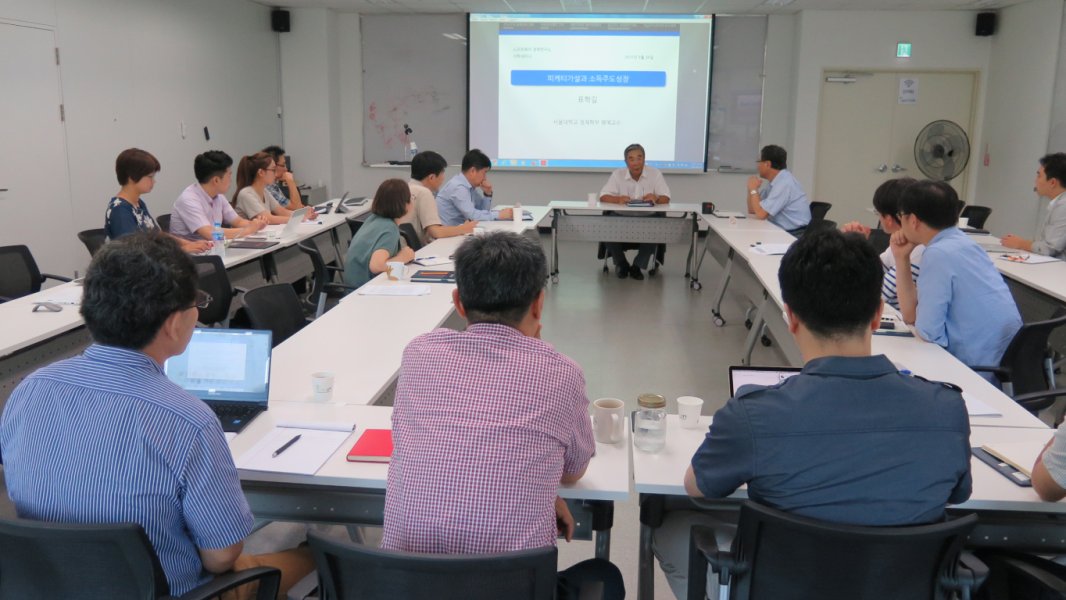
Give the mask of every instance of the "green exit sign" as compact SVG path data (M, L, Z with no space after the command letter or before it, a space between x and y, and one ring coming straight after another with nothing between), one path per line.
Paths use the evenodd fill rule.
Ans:
M896 58L910 58L912 55L912 43L900 42L897 45Z

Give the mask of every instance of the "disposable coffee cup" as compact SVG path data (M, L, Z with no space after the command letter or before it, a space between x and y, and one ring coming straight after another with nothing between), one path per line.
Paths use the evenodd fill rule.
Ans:
M396 261L386 262L387 272L387 278L392 281L398 281L403 279L405 274L405 264L402 262Z
M614 398L602 398L593 402L593 427L594 437L597 442L612 444L622 441L624 430L624 401Z
M699 419L704 401L698 397L686 396L677 398L679 420L682 428L687 429L700 429Z
M965 228L969 227L968 218L964 217L959 217L958 220L958 227L961 228Z
M312 373L311 378L313 400L321 402L326 402L331 400L334 386L334 375L332 372L324 371Z
M486 229L482 227L474 227L473 232L474 235L482 235L486 233Z
M587 203L589 207L595 207L598 202L598 196L595 192L587 194Z

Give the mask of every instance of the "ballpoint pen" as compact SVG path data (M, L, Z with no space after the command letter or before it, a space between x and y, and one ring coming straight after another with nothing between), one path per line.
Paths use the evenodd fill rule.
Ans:
M301 434L298 434L291 439L272 453L272 458L276 457L285 451L294 444L301 438Z

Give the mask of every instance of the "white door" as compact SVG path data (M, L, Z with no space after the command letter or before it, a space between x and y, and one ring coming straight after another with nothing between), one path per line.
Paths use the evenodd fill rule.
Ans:
M88 261L88 253L75 237L70 197L64 128L60 114L61 98L59 72L55 57L55 38L52 30L0 23L0 108L0 189L0 245L23 244L29 246L41 271L70 276L77 270L83 270Z
M830 202L833 206L827 217L840 223L856 220L872 225L877 220L870 212L873 192L884 180L905 176L921 179L926 178L914 161L914 142L924 126L934 121L944 119L956 122L971 136L975 77L973 73L923 72L919 73L879 72L854 76L854 83L823 82L819 119L815 188L810 200ZM965 199L965 183L969 166L949 182ZM904 95L901 103L901 80L916 81L917 93Z

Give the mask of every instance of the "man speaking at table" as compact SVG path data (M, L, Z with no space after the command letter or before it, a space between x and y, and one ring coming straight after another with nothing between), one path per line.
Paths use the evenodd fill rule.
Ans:
M642 200L656 204L665 204L670 202L670 191L660 171L657 168L645 165L645 149L639 144L630 144L624 151L626 166L615 170L600 193L600 202L625 205L632 200ZM613 259L618 278L624 279L628 276L639 281L645 279L640 269L647 269L650 261L656 250L656 243L639 243L639 249L631 267L627 260L624 243L610 242L606 244L608 253ZM642 216L646 213L635 213Z

